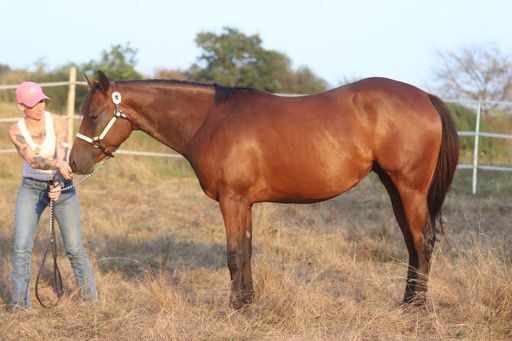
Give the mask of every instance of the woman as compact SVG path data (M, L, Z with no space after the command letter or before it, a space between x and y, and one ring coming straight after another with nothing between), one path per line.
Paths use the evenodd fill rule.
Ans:
M16 204L12 283L13 291L11 309L30 309L31 305L29 291L29 286L31 275L31 257L35 233L41 214L51 201L54 201L54 213L60 228L66 253L71 262L75 277L83 298L87 301L93 301L97 298L96 284L89 259L81 237L80 214L79 202L74 188L60 192L60 184L56 187L59 191L49 193L49 186L58 171L64 179L63 186L72 184L73 173L66 159L67 147L66 143L67 133L67 120L45 111L45 100L49 99L38 84L31 82L23 82L16 88L16 98L19 109L24 112L24 117L9 128L9 138L14 144L20 156L24 159L22 184L19 189Z

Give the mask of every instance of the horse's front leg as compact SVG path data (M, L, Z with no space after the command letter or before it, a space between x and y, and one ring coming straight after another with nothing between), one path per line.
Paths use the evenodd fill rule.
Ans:
M235 195L228 195L230 196L221 197L219 201L224 220L227 239L227 260L231 278L231 287L230 304L233 308L238 309L252 301L254 297L254 291L252 281L251 266L252 244L252 230L251 205L242 197Z

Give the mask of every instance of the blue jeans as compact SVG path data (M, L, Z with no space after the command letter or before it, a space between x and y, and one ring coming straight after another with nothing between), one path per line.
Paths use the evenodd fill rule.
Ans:
M13 265L12 282L13 292L11 307L30 308L31 304L29 292L29 285L31 277L31 258L36 229L41 215L50 202L48 195L48 182L27 178L23 178L18 194L16 203L15 226L15 235L13 253ZM77 284L80 289L83 298L87 301L92 301L96 299L97 295L96 285L91 265L81 237L80 214L80 208L76 190L72 188L62 193L54 205L54 214L60 228L66 254L70 260ZM72 181L65 181L64 186L70 185Z

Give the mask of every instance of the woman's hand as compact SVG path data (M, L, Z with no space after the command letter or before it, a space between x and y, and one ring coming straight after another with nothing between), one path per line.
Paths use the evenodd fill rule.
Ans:
M61 192L61 187L59 183L57 182L52 185L50 185L48 195L51 201L57 201L60 196Z
M56 167L59 171L62 176L67 180L69 180L73 178L73 172L68 162L67 162L63 160L58 160L56 164Z

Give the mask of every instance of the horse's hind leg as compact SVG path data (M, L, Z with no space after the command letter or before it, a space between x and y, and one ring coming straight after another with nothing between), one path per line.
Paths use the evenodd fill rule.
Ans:
M411 188L405 185L395 178L391 177L381 169L375 169L390 196L394 213L398 223L402 231L409 255L409 264L404 299L404 303L413 303L422 304L425 302L428 276L435 239L428 211L427 196L426 190L420 190Z
M408 224L408 229L407 238L412 245L409 251L409 266L406 290L404 298L404 303L410 303L425 304L428 276L430 268L431 258L435 241L435 236L428 212L427 193L402 186L399 190Z
M251 266L252 242L252 229L251 206L240 197L233 195L221 197L219 201L224 220L227 239L227 260L231 278L231 287L230 304L233 308L238 309L252 301L254 297L254 293L252 281Z

